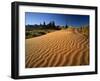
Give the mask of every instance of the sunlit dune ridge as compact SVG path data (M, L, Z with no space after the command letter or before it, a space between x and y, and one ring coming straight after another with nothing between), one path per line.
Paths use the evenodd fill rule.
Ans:
M73 30L61 30L46 34L41 36L28 39L26 39L25 43L26 49L25 47L26 51L26 53L25 51L26 55L25 58L26 68L43 67L52 67L69 66L73 66L88 65L89 63L89 39L79 32L77 31L79 30L75 29Z

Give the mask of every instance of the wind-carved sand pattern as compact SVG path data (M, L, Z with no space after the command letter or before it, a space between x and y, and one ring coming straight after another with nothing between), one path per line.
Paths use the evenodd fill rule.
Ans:
M89 39L82 34L77 31L79 30L61 30L57 31L43 35L38 37L28 39L27 38L25 42L26 50L26 54L25 58L26 68L43 67L53 67L70 66L74 66L89 65Z

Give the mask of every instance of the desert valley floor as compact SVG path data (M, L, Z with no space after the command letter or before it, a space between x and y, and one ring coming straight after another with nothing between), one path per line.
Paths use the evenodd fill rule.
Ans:
M26 68L43 67L56 67L60 66L58 67L65 66L76 66L85 65L89 65L89 39L85 36L80 33L76 30L72 31L74 30L60 30L58 31L52 32L41 36L28 39L26 39L25 43L26 49L25 47L26 51L25 62Z

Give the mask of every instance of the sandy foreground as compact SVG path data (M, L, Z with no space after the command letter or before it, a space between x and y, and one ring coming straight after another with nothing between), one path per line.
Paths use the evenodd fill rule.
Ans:
M59 30L61 31L51 32L53 33L48 33L48 34L33 38L27 39L26 39L25 43L26 49L25 47L26 52L25 61L26 68L43 67L50 67L67 66L76 66L85 65L89 65L89 41L85 36L81 34L76 30L72 31L74 30Z

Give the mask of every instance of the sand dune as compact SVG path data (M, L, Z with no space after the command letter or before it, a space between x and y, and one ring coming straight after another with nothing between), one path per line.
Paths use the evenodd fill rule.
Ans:
M89 40L83 35L76 30L62 30L58 31L46 34L46 35L41 36L29 39L26 39L25 46L26 44L26 57L25 61L26 65L26 68L39 67L49 67L66 66L71 66L88 65L89 63Z

